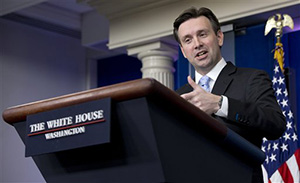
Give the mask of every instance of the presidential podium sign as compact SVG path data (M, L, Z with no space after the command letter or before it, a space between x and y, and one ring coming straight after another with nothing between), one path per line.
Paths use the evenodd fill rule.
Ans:
M38 113L27 116L26 150L25 155L26 157L72 149L106 143L110 143L110 124L111 98L106 98L100 100L92 101L48 111Z

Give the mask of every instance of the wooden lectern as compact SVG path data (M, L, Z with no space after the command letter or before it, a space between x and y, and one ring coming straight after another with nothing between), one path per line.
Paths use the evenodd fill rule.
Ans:
M49 99L10 108L3 112L3 117L6 122L14 126L24 143L26 134L25 129L27 115L51 110L108 97L112 98L111 125L111 142L104 144L40 155L32 157L47 182L113 182L148 183L178 182L239 183L251 182L252 166L260 164L264 159L264 155L262 151L214 119L183 99L177 94L153 79L142 79L123 83Z

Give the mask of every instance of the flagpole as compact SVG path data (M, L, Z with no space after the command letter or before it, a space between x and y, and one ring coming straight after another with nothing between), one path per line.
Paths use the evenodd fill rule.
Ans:
M279 183L283 182L287 183L291 182L295 183L299 183L300 179L300 174L299 170L300 164L300 149L297 144L298 139L296 131L294 127L294 119L293 114L291 110L285 81L284 70L284 55L283 46L281 42L282 30L284 26L289 26L292 30L294 26L293 21L289 15L283 14L283 20L280 14L276 14L268 19L265 29L265 36L274 28L276 29L275 36L277 39L275 46L274 53L274 59L276 60L274 68L274 73L272 82L278 104L279 104L286 119L286 126L287 128L282 137L276 140L270 140L270 141L265 138L263 140L262 149L265 153L266 157L265 161L262 165L262 170L265 183Z

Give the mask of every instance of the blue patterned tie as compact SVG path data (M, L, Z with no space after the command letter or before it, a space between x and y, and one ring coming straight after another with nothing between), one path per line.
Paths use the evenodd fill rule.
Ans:
M205 75L206 76L201 77L200 81L199 79L199 84L205 91L210 92L210 89L209 84L210 78L209 77Z

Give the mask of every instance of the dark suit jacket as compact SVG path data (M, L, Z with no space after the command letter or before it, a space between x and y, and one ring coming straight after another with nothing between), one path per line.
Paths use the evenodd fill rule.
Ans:
M285 119L277 102L272 88L272 84L266 72L259 70L247 68L236 68L231 62L227 62L227 64L223 69L219 75L212 90L212 93L218 95L225 95L228 99L228 119L213 115L216 119L260 148L262 140L262 137L267 137L267 139L276 139L280 137L285 130ZM181 94L189 92L193 90L189 84L186 84L175 92Z

